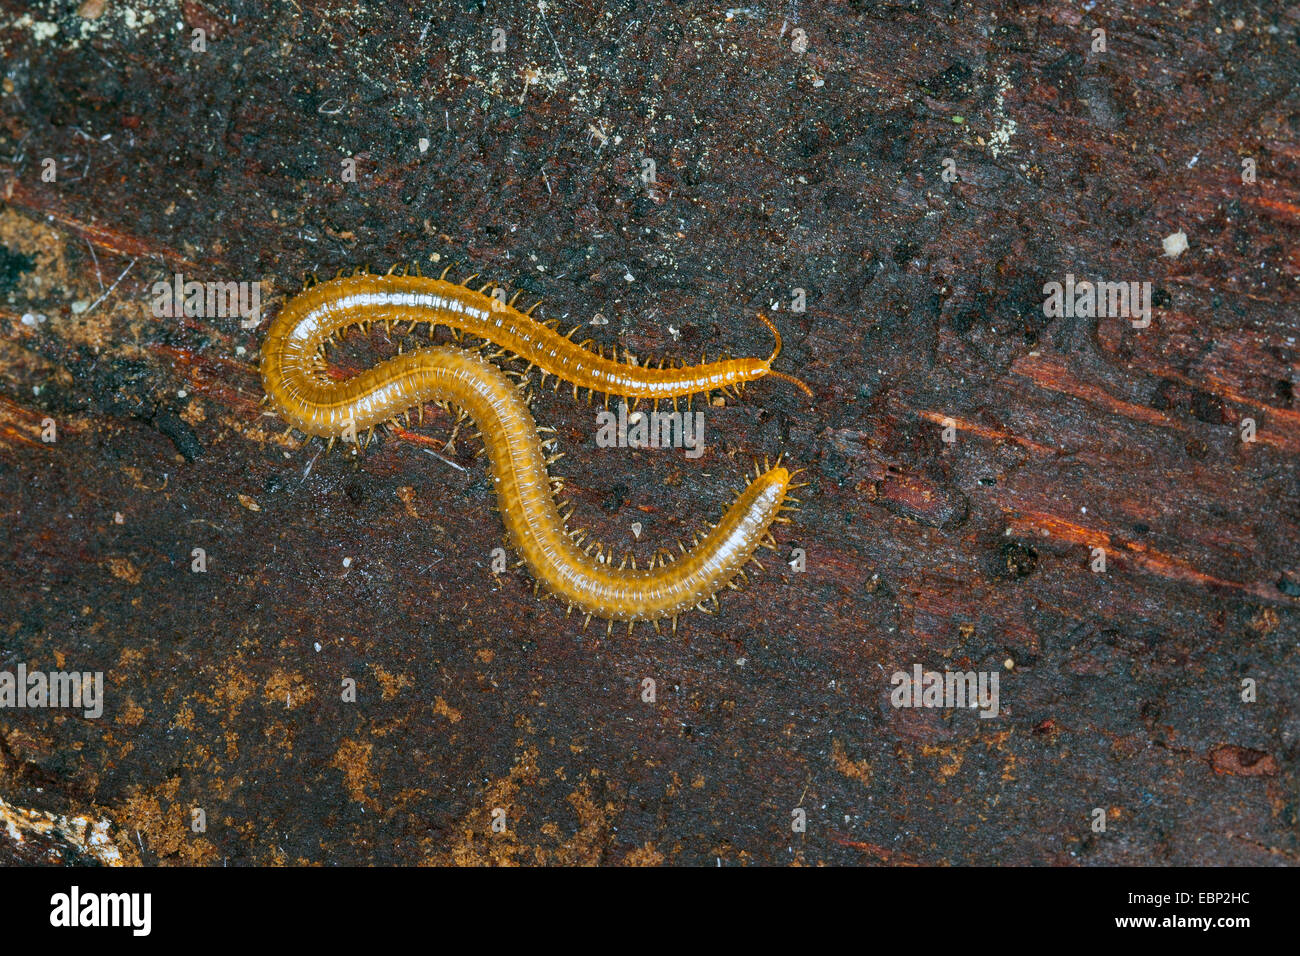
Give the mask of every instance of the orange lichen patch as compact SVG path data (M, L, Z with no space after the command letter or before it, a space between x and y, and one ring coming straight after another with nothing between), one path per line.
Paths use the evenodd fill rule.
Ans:
M836 770L845 776L858 781L865 786L870 786L872 778L872 772L869 762L865 759L854 761L848 757L845 749L838 739L832 741L831 760Z
M299 674L290 674L277 668L267 680L264 687L264 696L268 705L294 709L311 700L314 695L314 688Z
M124 464L120 469L129 479L136 490L155 492L164 490L168 482L166 477L162 478L156 485L146 480L145 473L142 469Z
M189 703L183 703L172 721L172 725L186 730L193 730L195 727L195 714Z
M366 794L366 788L371 784L370 763L374 744L349 739L343 741L330 765L344 772L344 785L351 799L372 809L378 809L378 803Z
M623 864L627 866L638 866L645 867L662 865L665 859L664 855L657 850L652 842L647 842L642 846L630 851L623 859Z
M605 850L613 824L611 817L618 809L613 803L607 802L602 803L595 798L588 783L584 782L566 798L578 815L579 825L576 832L562 841L559 847L552 849L537 848L535 861L539 864L556 864L566 866L595 866L603 862Z
M137 727L144 721L145 715L144 709L131 698L127 698L120 710L117 719L119 724L129 727Z
M112 557L104 559L104 563L113 576L130 584L138 584L141 579L141 572L130 560L124 557Z
M416 520L420 517L414 506L415 494L415 489L411 486L401 486L396 491L397 497L402 501L407 515Z
M435 698L434 712L446 718L453 723L459 722L462 718L462 713L458 710L450 706L443 697L439 696Z
M214 708L221 708L232 714L238 711L244 703L253 693L253 688L244 676L249 672L247 663L242 654L238 654L229 669L222 674L213 685L211 697L201 697Z
M140 842L164 861L192 865L210 865L218 860L218 852L206 837L191 831L192 811L199 804L190 804L180 796L181 778L171 777L153 787L138 790L113 812L113 817L120 829L128 833L138 833Z
M929 757L941 757L946 759L947 763L941 765L937 768L936 772L941 783L946 783L959 772L964 762L964 747L955 747L923 744L919 747L921 755Z
M393 674L377 664L371 664L376 679L380 686L382 700L387 701L393 699L413 685L413 679L403 674Z
M519 796L522 789L536 785L538 778L537 749L529 747L520 754L507 775L494 781L486 788L480 801L456 827L456 834L448 851L431 854L425 862L435 865L453 864L467 866L502 865L520 865L519 855L527 850L516 834L521 815ZM496 809L504 812L505 828L502 832L492 832L493 813Z

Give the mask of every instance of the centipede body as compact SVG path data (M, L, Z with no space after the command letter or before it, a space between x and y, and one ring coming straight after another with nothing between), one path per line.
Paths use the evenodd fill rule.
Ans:
M661 399L742 383L768 374L771 359L728 359L701 366L667 369L622 362L594 354L496 298L444 280L419 277L358 275L312 286L290 301L274 320L261 350L261 370L266 394L278 413L292 426L308 434L332 439L366 430L427 402L447 402L459 407L475 422L484 440L507 538L539 585L574 610L611 621L657 621L701 605L743 575L757 548L771 540L770 527L789 506L792 474L779 464L758 475L700 540L674 560L646 568L613 567L602 548L594 558L580 536L569 532L553 493L546 452L520 387L476 351L446 346L420 348L397 355L342 382L329 377L322 354L325 345L348 327L376 322L437 323L480 337L560 380L612 395Z

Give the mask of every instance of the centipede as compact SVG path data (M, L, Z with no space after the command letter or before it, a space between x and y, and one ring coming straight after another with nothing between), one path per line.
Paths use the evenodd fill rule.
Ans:
M376 427L394 425L432 403L457 411L458 421L471 420L483 439L507 541L541 589L584 616L584 629L593 617L627 624L629 635L636 623L670 621L675 634L680 614L694 608L712 614L722 589L742 590L759 547L777 548L771 527L791 521L784 512L797 510L798 473L777 462L759 469L718 520L676 552L660 547L642 568L629 553L616 567L613 551L569 524L575 508L560 497L565 484L547 470L558 458L554 438L544 439L530 409L531 372L588 396L672 403L711 393L737 394L749 383L768 376L790 382L811 396L806 383L770 367L781 351L781 336L769 318L758 316L777 340L769 358L720 358L695 365L641 362L627 352L622 358L571 339L579 326L562 336L555 321L539 321L513 305L519 299L487 294L493 283L473 288L474 275L458 283L397 268L382 276L364 269L323 282L312 281L284 305L269 327L259 356L266 401L293 430L334 443L340 437L368 447ZM424 324L431 340L437 327L448 328L459 344L431 344L404 351L341 381L333 375L325 350L355 328L366 330L377 323L411 333ZM527 367L509 374L490 361L500 357Z

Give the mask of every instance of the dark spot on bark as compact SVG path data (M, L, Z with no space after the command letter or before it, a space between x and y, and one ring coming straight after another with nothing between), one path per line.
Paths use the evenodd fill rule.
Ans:
M612 487L606 495L601 507L608 514L615 514L629 502L629 489L627 485L620 484Z
M9 292L14 290L21 274L32 271L35 266L35 257L13 252L7 248L0 245L0 292Z
M897 245L893 250L892 257L895 263L901 266L905 266L910 261L917 256L920 250L918 245L909 241L905 241Z
M1278 589L1284 594L1289 597L1300 597L1300 576L1292 572L1284 572L1277 583Z
M964 63L958 61L944 70L921 81L921 89L927 94L939 100L950 101L960 99L969 88L969 82L972 76L972 70Z
M1031 546L1015 541L1003 541L998 548L997 557L997 568L999 576L1014 579L1026 578L1036 570L1038 558L1036 550Z
M193 429L179 417L170 411L161 411L155 417L153 423L157 429L171 440L179 453L188 461L193 461L202 455L203 449Z

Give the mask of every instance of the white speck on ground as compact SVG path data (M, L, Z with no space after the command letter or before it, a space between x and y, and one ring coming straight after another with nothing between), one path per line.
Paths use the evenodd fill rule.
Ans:
M996 158L1001 156L1009 147L1010 142L1017 129L1016 121L1007 116L1005 110L1005 95L1011 86L1009 77L1004 73L997 73L997 90L993 110L995 125L989 136L988 146L991 154Z

